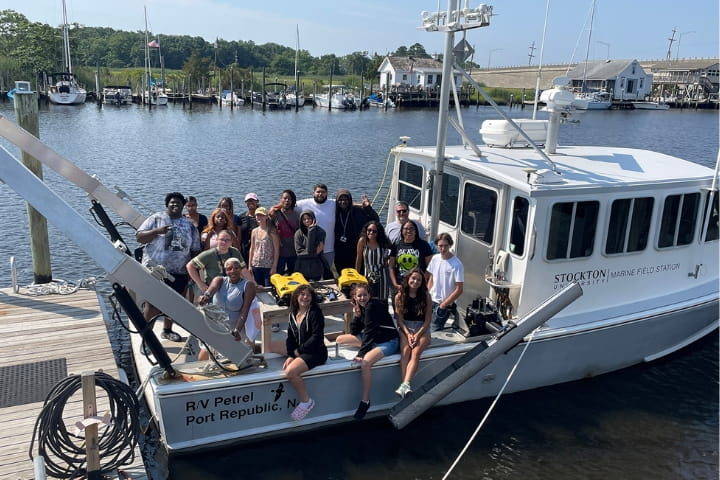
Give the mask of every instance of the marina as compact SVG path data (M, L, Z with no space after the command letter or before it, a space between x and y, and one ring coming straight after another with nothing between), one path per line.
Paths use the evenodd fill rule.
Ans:
M294 156L251 140L253 130L289 129L286 120L333 126L332 156L348 160L332 174L323 143L315 142L304 154L319 161L331 181L359 193L367 191L384 222L395 219L391 208L399 199L408 203L411 216L425 226L430 236L447 231L466 267L465 290L457 304L473 333L450 327L434 333L410 393L399 399L392 393L398 379L399 354L389 354L374 366L373 394L367 421L352 421L360 387L356 348L339 342L337 334L348 332L349 301L332 293L320 304L328 318L323 337L330 358L303 376L318 403L309 416L291 421L287 413L300 402L282 374L284 356L270 351L271 340L284 338L286 311L271 298L260 298L264 311L259 342L250 346L235 339L141 266L87 222L81 194L66 194L66 179L115 212L123 229L137 228L144 215L156 209L162 195L150 181L124 185L116 162L97 162L97 151L69 162L0 119L3 136L64 176L50 175L43 185L6 153L0 172L13 206L16 192L39 210L76 247L60 255L60 265L83 261L112 284L112 291L139 333L130 337L134 364L154 426L156 448L171 455L167 465L173 478L192 475L175 456L237 444L286 444L307 434L331 443L341 430L364 443L385 431L381 446L392 445L443 420L448 404L457 417L479 419L474 407L506 392L533 399L545 408L553 390L582 389L617 369L651 369L705 347L717 357L718 265L718 173L712 162L718 146L672 141L676 153L649 151L648 124L686 119L673 112L656 116L639 112L616 122L615 145L605 144L614 127L603 122L603 141L595 146L580 135L589 126L576 124L568 79L560 78L541 96L548 108L537 121L517 117L523 112L483 109L448 112L449 81L439 91L439 122L431 115L375 109L349 120L328 108L328 115L289 113L280 125L264 115L221 112L226 124L243 121L243 135L232 135L213 157L199 146L176 149L164 143L152 167L168 189L186 190L188 178L208 177L208 169L229 170L270 206L281 188L317 182L317 170L299 167ZM134 304L146 298L172 318L189 344L168 344L146 327ZM153 125L161 118L181 118L195 130L213 124L210 108L187 112L170 107L153 112ZM671 474L710 474L717 469L717 450L704 446L703 457L675 465ZM422 473L406 467L398 472L430 478L448 467L448 451L432 447ZM193 337L208 344L227 359L227 370L196 358ZM491 12L484 6L457 14L469 29L488 26ZM212 205L224 180L192 183L201 205ZM123 169L148 171L149 151L132 160L132 145L123 144ZM358 447L340 458L340 478L366 478L347 464L365 449ZM717 397L710 403L702 436L717 437ZM98 109L92 116L57 110L58 116L106 123L112 113ZM466 438L457 424L440 437L452 446ZM515 460L505 473L509 479L541 452ZM251 467L262 478L287 474L280 466ZM151 113L132 107L112 112L142 121ZM443 18L424 17L424 27L431 32L445 27ZM374 134L373 141L356 131L359 117ZM107 175L117 194L94 184ZM380 465L396 461L391 451L381 452ZM613 113L596 112L588 124L608 119ZM718 359L703 361L716 378ZM224 466L201 463L201 470L222 471ZM717 116L701 118L704 126L717 126ZM446 59L451 58L452 32L448 31ZM567 471L556 478L579 476L570 464ZM320 467L314 464L299 467L305 475ZM398 432L378 419L387 416ZM545 478L558 467L554 465L537 478ZM376 190L374 184L384 167L385 173ZM19 218L9 207L7 221ZM577 425L589 425L592 420L578 418ZM52 147L57 139L53 134L45 142ZM626 461L623 471L639 468ZM660 466L653 478L669 471ZM232 457L249 454L242 447ZM28 277L26 262L19 276Z
M235 144L238 152L244 143L245 149L250 148L254 155L262 156L262 152L267 150L267 146L260 142L254 145L250 139L257 138L259 133L263 130L278 128L278 134L280 139L288 121L310 129L303 137L302 133L299 138L312 138L309 132L328 122L339 132L345 131L348 139L354 139L345 145L347 156L353 157L355 149L367 144L362 138L367 135L358 135L356 131L358 120L350 121L347 115L320 115L310 112L301 112L282 116L283 121L278 123L270 120L273 116L262 117L248 112L235 111L234 113L227 111L219 115L210 111L195 110L192 115L178 107L171 106L168 110L156 110L156 114L150 117L140 107L132 107L114 112L120 114L119 118L103 116L102 112L91 109L84 112L64 109L59 111L55 106L41 112L41 135L46 134L49 142L55 143L59 141L48 127L55 117L67 119L69 113L75 122L87 126L91 130L98 128L108 128L120 121L123 125L134 124L140 126L146 121L155 121L159 118L166 118L168 122L184 124L189 121L195 131L201 126L213 130L224 124L226 129L233 125L244 125L246 129L250 129L244 142ZM613 138L624 138L627 146L641 146L649 142L657 142L662 143L661 137L648 139L648 135L660 134L662 130L659 126L668 122L685 131L699 132L717 128L715 116L692 112L668 112L668 119L656 117L652 112L642 116L636 116L637 112L631 116L618 119L611 121L613 112L601 113L602 117L584 117L581 124L564 130L562 134L574 137L565 140L575 143L592 142L597 140L589 137L582 137L600 131L593 128L594 125L603 125L603 136L609 135ZM406 126L400 129L397 123L397 112L386 112L379 110L371 110L358 117L363 125L370 129L375 130L380 124L385 139L378 139L378 144L393 144L395 138L408 129L407 123L413 131L418 132L419 138L424 136L431 140L434 136L433 114L429 112L413 112L405 114L402 118ZM688 155L694 158L712 158L712 151L699 149L703 143L694 141L692 137L688 137L679 143L665 146L666 151L672 152L672 149L683 149L684 155ZM371 176L361 177L353 181L346 182L337 177L330 171L327 176L329 184L345 184L350 183L350 188L355 191L367 190L372 192L377 181L377 177ZM90 149L84 154L76 155L81 164L90 165L98 172L102 178L110 178L117 177L117 173L113 174L111 164L97 163L95 159L94 149ZM186 158L177 148L166 144L162 149L137 154L137 159L159 155L177 159ZM157 204L157 195L152 188L143 187L133 189L134 195L140 203L148 205ZM195 193L199 193L200 205L209 205L215 197L214 191L221 186L215 184L195 189ZM262 181L256 181L255 188L266 204L272 201L275 182L269 182L264 186ZM298 185L297 190L302 192L302 185L311 184L315 181L316 176L308 172L296 172L300 178L287 181L289 185ZM492 112L483 109L477 110L468 108L466 121L473 118L474 123L479 124L483 118L493 118ZM429 422L421 422L420 429L437 427L437 421L447 421L446 414L442 413L431 414ZM312 157L323 158L321 152L326 148L321 144L316 145L302 144L302 148ZM76 275L76 273L64 272L62 265L68 260L61 260L67 258L67 252L61 251L55 254L58 262L59 274L63 276ZM379 145L373 157L377 164L368 168L374 171L382 170L382 163L384 156ZM187 469L188 465L178 460L170 464L176 475ZM291 158L284 159L282 152L278 150L271 155L282 165L290 165ZM211 163L210 168L220 168L223 163L219 154L210 154ZM5 212L5 217L8 222L14 222L17 214L16 210L8 207ZM627 128L632 128L639 133L631 139L623 135ZM192 152L196 151L191 145L184 145L181 149L191 154L189 158L193 158ZM73 195L68 197L74 202L78 202L79 207L86 202ZM375 426L383 429L388 428L380 421L371 421ZM402 437L398 434L393 434L388 438L399 442ZM183 189L183 179L177 178L177 188ZM537 394L522 394L521 398L536 398ZM340 432L332 429L328 435L332 438ZM192 169L190 165L181 163L183 170ZM124 147L117 147L134 149L134 145L123 143ZM272 478L269 472L278 471L272 469L265 471L268 476L263 478ZM239 159L250 153L235 153ZM120 182L127 186L131 176ZM369 433L366 429L360 428L358 434ZM568 394L565 387L560 389L564 396ZM707 353L713 358L712 345ZM126 166L131 169L135 168L130 161ZM614 381L598 379L603 384ZM185 465L177 470L172 465ZM12 116L12 110L3 112ZM232 142L233 136L225 136ZM577 387L581 393L585 387ZM203 457L195 457L195 463ZM203 134L202 128L195 133ZM27 272L26 264L21 270ZM650 367L651 372L659 367ZM198 123L195 118L205 120ZM521 465L518 458L515 465ZM708 367L713 371L712 362ZM106 143L106 148L114 148ZM233 149L232 143L226 147ZM17 251L14 246L10 251ZM658 127L650 127L656 123ZM4 247L3 251L7 251L8 247ZM266 444L266 448L274 449ZM624 421L632 422L629 418ZM254 119L263 120L259 122Z
M54 135L47 122L52 122L54 117L63 118L67 120L66 116L70 113L74 122L87 125L91 132L97 128L109 128L117 122L119 128L120 123L124 125L133 124L140 126L146 121L151 121L158 118L165 118L171 123L185 123L189 121L195 130L202 124L204 128L215 129L222 124L226 128L234 124L242 124L249 129L247 139L257 138L257 134L251 129L266 129L278 128L278 136L287 127L287 120L297 124L298 128L302 125L311 130L317 128L329 121L339 132L346 130L347 139L358 139L346 144L346 155L353 156L355 148L366 144L355 134L351 134L358 126L357 120L349 121L348 116L324 115L319 116L312 112L287 115L282 116L283 121L279 123L270 120L273 116L261 117L248 112L243 113L236 111L233 115L229 110L219 115L210 111L204 112L197 110L192 115L178 107L171 107L167 110L159 111L151 118L140 107L131 107L127 110L118 111L119 117L106 117L102 112L91 109L86 112L63 110L59 110L54 107L40 113L42 122L41 133L49 137L48 141L57 144L59 140ZM603 113L603 118L587 117L583 119L582 129L573 127L563 133L567 135L575 135L573 142L593 141L592 138L577 137L577 135L586 135L596 131L592 128L595 123L604 125L604 133L614 138L621 138L622 132L631 127L642 133L626 144L633 147L633 142L639 142L638 147L647 141L663 143L660 139L648 139L647 135L659 134L662 128L647 128L657 122L669 122L681 129L695 132L706 131L717 127L715 123L716 117L693 112L669 112L669 119L662 119L649 112L646 116L638 117L627 117L612 121L610 120L612 112ZM379 143L389 144L407 128L398 128L397 121L397 112L384 112L380 110L371 110L358 117L362 124L375 131L378 125L382 125L386 135L385 140L379 139ZM432 139L434 127L431 123L432 113L416 112L403 115L403 123L411 122L411 128L421 137ZM95 159L94 149L88 149L84 154L76 155L81 164L93 165L94 169L99 172L101 177L106 179L118 176L111 172L112 168L111 164L97 163ZM695 142L692 137L688 137L682 142L672 146L668 145L663 148L681 148L693 158L712 157L712 153L705 150L697 150L703 142ZM441 409L439 413L431 414L429 421L421 421L420 431L426 428L438 428L437 422L445 422L450 421L450 425L455 425L456 423L446 416L452 411L451 407L448 411ZM133 195L137 197L140 203L148 205L157 204L157 195L152 188L137 186L141 187L132 189ZM166 145L160 150L137 154L137 158L153 157L157 155L180 159L186 157L172 146ZM219 188L227 188L215 184L197 188L194 193L199 194L201 205L209 205L215 196L214 192ZM369 190L372 194L373 186L378 180L373 176L366 176L350 182L351 189L357 191ZM64 250L54 253L56 260L59 275L72 278L79 273L64 270L63 264L73 257L68 257L68 252ZM302 185L312 184L316 177L311 174L299 172L300 178L292 180L288 179L289 185L298 185L297 190L302 192ZM272 186L275 182L263 186L262 182L257 182L256 186L261 199L266 199L264 203L272 201L274 190ZM194 470L182 460L177 460L170 463L171 470L178 476ZM317 145L301 144L303 149L316 158L322 158L323 144ZM579 395L585 395L584 390L599 385L615 384L617 381L598 378L598 382L584 386L575 386ZM474 118L478 125L480 119L492 117L491 113L482 109L477 111L470 109L466 111L469 118ZM11 202L6 207L4 215L9 224L16 222L17 214L16 208L9 208L15 202ZM672 371L676 368L687 368L683 362L679 360L679 364L673 367L671 363L665 367L656 366L641 370L650 372L662 368L668 368ZM383 151L379 147L377 152L373 156L378 163L375 167L371 167L374 171L382 170ZM266 146L259 142L255 146L251 141L248 147L260 157ZM333 172L328 172L328 181L331 185L346 184L338 177L333 177ZM282 152L278 150L271 155L282 164L291 161L289 157L284 161ZM222 163L219 153L209 155L213 162L220 162L209 168L219 168ZM21 262L20 267L21 276L27 276L28 267L25 262ZM538 394L524 394L519 398L534 399L529 401L535 402L540 400L536 398ZM706 347L708 358L714 358L712 342ZM322 434L330 439L335 435L340 435L340 430L332 430L328 433ZM399 434L389 435L388 441L400 441L403 437ZM68 197L74 202L78 202L79 207L86 203L74 195ZM389 428L379 421L371 421L375 428ZM272 478L272 472L279 470L272 469L260 471L269 476L262 478ZM566 386L557 391L559 395L565 396L569 394ZM16 247L3 246L3 251L17 251ZM193 147L185 144L182 149L190 152L194 151ZM366 428L360 428L357 433L362 436L364 432L371 434ZM134 145L122 142L124 146L119 148L134 148ZM522 408L517 403L511 396L509 401L518 408ZM183 189L183 180L178 178L178 188ZM194 458L193 463L202 462L202 456ZM120 181L126 186L131 177ZM301 135L300 138L311 138L309 131L305 136ZM274 449L273 444L266 444L265 448ZM193 118L205 119L199 124ZM81 267L82 271L89 272L87 267ZM12 110L4 112L12 117ZM186 169L192 168L189 164L181 168ZM261 122L253 121L257 119L267 118ZM114 148L105 142L105 148ZM715 371L711 363L706 366ZM195 133L202 135L202 128ZM515 466L521 465L516 458ZM131 163L127 165L130 169L134 168ZM89 271L98 274L91 267ZM625 422L633 422L628 417ZM629 373L620 377L625 379ZM713 393L708 400L712 401ZM485 456L480 452L476 452L483 457ZM451 454L447 450L444 455ZM240 142L235 147L241 147ZM188 158L193 158L192 152ZM232 135L226 138L233 139ZM695 400L690 403L695 405ZM480 408L482 403L475 408ZM243 154L237 154L241 158ZM704 407L699 411L705 411ZM117 138L118 142L123 139ZM426 133L422 133L424 128ZM51 180L54 175L50 175ZM697 363L697 359L692 361ZM619 384L616 388L621 388ZM392 448L389 444L387 448ZM305 468L313 468L309 466Z

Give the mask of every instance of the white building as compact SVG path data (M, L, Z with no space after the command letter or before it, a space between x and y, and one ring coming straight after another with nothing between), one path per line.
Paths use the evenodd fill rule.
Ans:
M612 100L642 100L652 92L653 75L646 72L637 60L604 60L578 63L567 75L572 81L572 87L580 91L589 92L606 91L612 94Z
M400 57L394 56L386 56L378 69L380 76L380 89L385 88L386 84L392 87L419 88L423 89L428 88L434 88L441 84L442 76L442 62L431 58ZM462 76L456 72L454 76L455 84L459 90L462 84Z

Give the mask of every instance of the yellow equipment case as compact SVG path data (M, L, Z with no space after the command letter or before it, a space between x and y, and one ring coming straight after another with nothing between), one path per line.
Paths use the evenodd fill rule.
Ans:
M353 284L358 283L368 283L366 277L360 274L356 269L352 268L346 268L342 269L341 273L338 279L338 286L346 298L350 298L350 292Z
M273 274L270 279L271 283L273 286L275 295L278 305L288 305L290 301L290 298L295 289L300 285L308 285L309 283L301 273L296 272L288 275Z

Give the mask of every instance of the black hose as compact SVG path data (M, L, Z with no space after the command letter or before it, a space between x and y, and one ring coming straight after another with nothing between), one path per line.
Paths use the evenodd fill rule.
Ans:
M41 412L36 421L29 452L30 459L33 460L33 448L37 437L38 443L38 452L44 459L48 476L56 478L77 478L87 474L85 438L68 432L62 416L66 405L75 392L82 389L81 375L71 375L57 383L48 394ZM111 415L111 425L98 424L98 441L100 453L100 474L110 473L122 466L133 464L135 457L135 450L140 433L139 410L139 402L132 389L124 383L102 372L95 372L95 385L106 391Z

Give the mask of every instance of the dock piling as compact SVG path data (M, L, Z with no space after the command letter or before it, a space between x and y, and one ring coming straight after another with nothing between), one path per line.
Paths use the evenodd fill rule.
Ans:
M28 203L27 207L33 267L34 283L39 284L50 283L52 279L47 219ZM18 125L33 135L39 138L39 125L37 92L31 91L29 82L19 81L16 85L14 101L15 112ZM39 178L43 179L42 165L36 158L23 151L21 157L23 164Z

